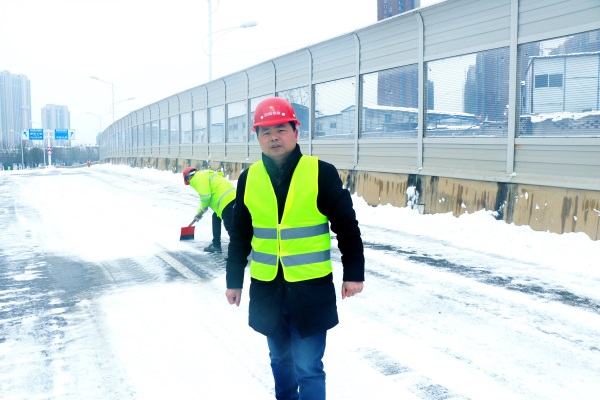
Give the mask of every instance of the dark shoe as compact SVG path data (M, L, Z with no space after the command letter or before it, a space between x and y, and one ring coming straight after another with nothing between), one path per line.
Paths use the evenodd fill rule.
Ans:
M222 253L222 249L221 246L215 246L214 244L210 244L208 247L204 248L205 253L206 252L213 253Z

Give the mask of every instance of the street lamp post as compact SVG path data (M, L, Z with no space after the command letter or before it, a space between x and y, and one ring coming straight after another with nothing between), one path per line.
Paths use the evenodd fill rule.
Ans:
M212 33L213 35L212 28L212 4L211 0L207 0L208 4L208 41L209 39L208 48L209 70L209 82L212 81Z
M113 83L106 81L94 76L92 76L89 78L102 82L111 86L112 100L112 121L114 124L115 120L115 88Z
M253 21L247 22L240 25L223 29L213 32L212 29L212 5L211 0L207 0L208 4L208 48L209 70L209 81L212 81L212 77L213 51L212 52L213 44L213 34L225 31L230 30L241 28L248 28L256 26L257 22Z

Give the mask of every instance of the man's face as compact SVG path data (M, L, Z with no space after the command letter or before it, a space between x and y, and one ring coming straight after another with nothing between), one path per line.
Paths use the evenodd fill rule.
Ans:
M285 161L291 152L295 149L297 140L298 132L287 122L282 124L270 126L262 126L258 127L258 140L263 153L274 161L276 165L281 166Z

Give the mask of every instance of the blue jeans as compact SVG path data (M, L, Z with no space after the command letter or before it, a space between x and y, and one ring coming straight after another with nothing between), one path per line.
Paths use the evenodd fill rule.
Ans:
M326 396L325 383L325 374L322 360L325 350L327 331L323 331L308 337L301 339L299 334L290 320L289 315L284 313L277 331L273 337L266 337L270 352L271 366L275 383L276 400L325 400Z

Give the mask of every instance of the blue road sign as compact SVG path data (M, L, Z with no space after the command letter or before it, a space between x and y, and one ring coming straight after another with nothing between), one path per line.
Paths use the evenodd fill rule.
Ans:
M30 128L29 131L29 140L43 140L44 138L44 133L43 129L37 128Z
M55 129L54 132L54 139L57 140L69 140L69 130L67 129Z

